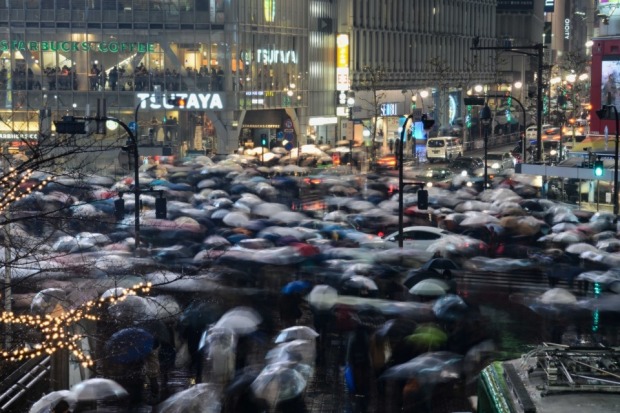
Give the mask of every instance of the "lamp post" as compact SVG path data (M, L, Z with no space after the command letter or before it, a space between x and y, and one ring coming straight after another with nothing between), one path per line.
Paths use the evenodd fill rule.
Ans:
M604 105L602 109L595 111L600 120L607 120L611 119L615 120L615 140L614 163L614 186L613 203L614 223L617 223L618 209L618 168L619 164L618 160L619 152L619 134L620 124L618 112L616 107L612 105ZM612 117L610 112L613 110L614 116Z
M487 103L485 103L484 107L481 109L479 117L482 124L484 128L484 190L486 190L488 186L488 165L487 161L488 149L488 130L491 123L492 116L491 115L491 111Z
M404 220L403 216L404 212L404 198L403 191L404 187L403 170L403 156L404 150L405 132L407 128L407 124L410 120L413 121L413 114L409 114L406 118L401 130L398 154L398 186L399 184L398 205L398 244L399 248L403 248L403 240Z

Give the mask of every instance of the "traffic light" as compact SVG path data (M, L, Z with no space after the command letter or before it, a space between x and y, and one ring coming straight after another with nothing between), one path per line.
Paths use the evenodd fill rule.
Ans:
M261 134L261 146L263 147L267 147L267 135L265 134Z
M176 97L174 98L168 99L168 104L174 107L183 108L187 107L186 106L186 99L181 97Z
M594 169L594 175L597 177L602 177L604 174L604 165L603 161L599 160L598 160L594 162L594 166L593 171Z
M467 128L471 128L472 124L472 105L467 105L466 125Z
M417 206L419 210L427 210L428 208L428 191L423 189L419 189L417 193Z
M423 114L421 118L421 120L423 124L423 128L424 130L428 130L432 129L432 128L435 123L436 122L432 119L428 119L428 116L425 114Z

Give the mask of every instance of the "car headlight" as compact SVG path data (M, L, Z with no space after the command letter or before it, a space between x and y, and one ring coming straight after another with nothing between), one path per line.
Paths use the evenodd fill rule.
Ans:
M460 175L463 176L467 176L468 174L468 172L464 170L462 171L461 171Z
M495 169L499 169L500 167L499 163L495 162L497 163L493 163L491 166L491 168Z
M431 182L427 182L426 185L426 187L432 187L433 185L433 183Z
M557 155L557 151L555 150L551 150L550 153L551 156L553 156Z

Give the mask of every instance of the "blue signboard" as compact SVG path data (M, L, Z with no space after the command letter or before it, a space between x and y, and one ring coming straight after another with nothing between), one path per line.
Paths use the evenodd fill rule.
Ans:
M128 127L131 131L135 133L137 129L137 125L136 122L132 121L128 123Z

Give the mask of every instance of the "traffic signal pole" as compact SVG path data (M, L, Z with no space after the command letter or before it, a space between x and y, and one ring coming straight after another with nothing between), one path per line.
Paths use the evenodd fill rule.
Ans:
M56 126L58 133L68 133L66 131L74 130L74 134L85 133L84 128L84 122L76 122L76 120L89 121L95 121L99 123L110 121L114 122L121 126L127 133L129 137L129 150L133 152L134 172L134 178L135 218L134 226L135 230L135 244L134 255L138 256L138 251L140 243L140 194L139 169L139 163L138 142L135 133L131 130L127 124L117 118L104 116L94 117L83 117L73 116L70 121L64 118L62 122L56 122Z
M543 63L545 46L541 43L530 46L524 46L514 47L510 46L506 47L482 47L478 46L479 39L475 38L473 46L469 50L502 50L508 52L521 54L533 57L537 57L537 103L536 107L537 117L536 121L537 129L537 137L536 160L541 162L542 158L542 129L543 101L543 92L544 88L543 79L543 71L544 67ZM528 52L524 50L536 50L536 53Z

